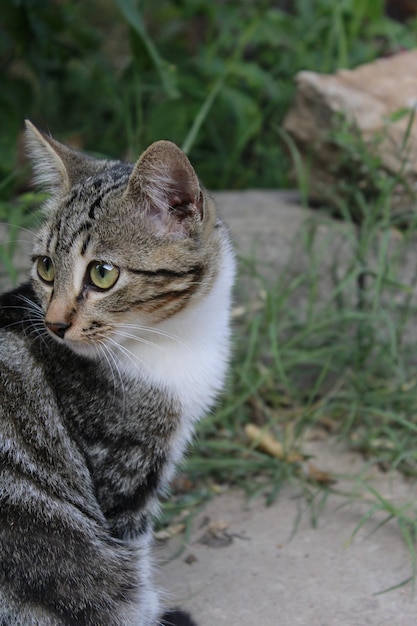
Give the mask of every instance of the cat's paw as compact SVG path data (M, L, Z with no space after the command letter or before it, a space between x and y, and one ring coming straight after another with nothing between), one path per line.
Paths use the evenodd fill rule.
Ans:
M164 614L160 623L161 626L197 626L196 621L195 623L189 614L179 609L174 609L169 611Z

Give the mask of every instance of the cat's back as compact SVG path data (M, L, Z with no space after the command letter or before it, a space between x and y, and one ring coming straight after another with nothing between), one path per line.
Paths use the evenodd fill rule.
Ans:
M47 370L52 368L47 359L56 359L56 378L64 385L62 361L53 350L46 350L30 319L30 288L24 287L0 297L0 608L0 624L56 626L66 623L89 624L134 624L131 601L136 595L137 566L130 547L111 537L103 514L96 500L94 486L82 451L66 425L62 409L57 401L57 389L48 380ZM70 378L71 367L69 363L67 369ZM120 603L121 594L126 601Z
M75 497L72 490L76 482L80 482L79 496L83 490L83 500L88 501L91 483L82 458L65 425L55 392L51 386L47 375L49 350L42 351L42 340L35 330L34 323L30 316L36 305L34 301L30 307L31 288L24 286L14 291L0 296L0 447L2 479L0 486L0 496L7 496L5 476L11 477L9 501L13 493L27 503L34 497L34 506L43 500L36 501L43 489L48 496L59 496L61 501ZM60 366L56 362L56 374L60 376Z

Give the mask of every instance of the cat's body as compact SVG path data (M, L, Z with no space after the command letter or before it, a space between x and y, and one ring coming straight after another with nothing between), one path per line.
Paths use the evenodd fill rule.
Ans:
M229 348L229 308L234 262L227 232L184 155L168 141L153 144L134 167L123 163L97 161L71 151L29 126L28 134L38 174L53 192L46 208L47 219L35 240L31 282L0 298L0 625L61 625L66 624L155 626L162 620L159 593L153 587L151 556L152 517L193 432L193 425L210 407L223 383ZM172 623L179 623L179 613L172 614Z

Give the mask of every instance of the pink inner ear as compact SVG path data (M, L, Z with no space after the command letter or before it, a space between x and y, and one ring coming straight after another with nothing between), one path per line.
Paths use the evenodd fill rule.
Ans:
M169 213L174 216L177 220L181 221L192 215L196 208L194 204L187 199L183 199L178 195L174 195L169 198Z
M184 220L184 219L193 215L197 215L199 219L203 219L203 197L201 191L200 191L197 198L192 198L189 194L185 193L181 197L177 192L169 196L169 211L171 215L173 215L180 221Z

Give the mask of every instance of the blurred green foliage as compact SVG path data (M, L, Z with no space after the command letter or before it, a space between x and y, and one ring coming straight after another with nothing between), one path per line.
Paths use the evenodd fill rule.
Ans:
M20 162L18 139L24 117L29 117L42 128L87 150L116 157L135 158L153 139L168 138L185 147L198 166L199 174L210 188L283 187L287 185L289 160L277 131L293 96L295 72L303 68L329 73L341 67L350 67L416 44L415 24L398 24L385 16L383 0L190 0L91 0L87 2L63 0L2 0L0 29L0 65L1 79L0 102L0 177L6 179ZM2 186L2 194L10 194L16 183L16 177L9 177L9 184Z

